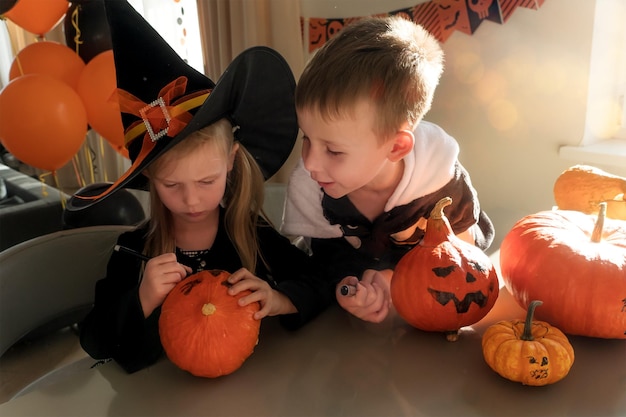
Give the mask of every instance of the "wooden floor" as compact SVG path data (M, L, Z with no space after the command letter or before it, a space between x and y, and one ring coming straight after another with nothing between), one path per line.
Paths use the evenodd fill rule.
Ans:
M7 402L21 390L40 377L62 366L87 356L80 346L77 332L72 328L68 327L54 333L34 339L20 342L9 349L0 359L0 403Z

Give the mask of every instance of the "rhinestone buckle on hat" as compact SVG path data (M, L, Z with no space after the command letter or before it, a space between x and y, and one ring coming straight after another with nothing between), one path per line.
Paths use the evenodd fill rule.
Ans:
M146 106L139 110L140 115L142 118L152 142L155 142L168 133L171 117L167 109L162 97L158 98ZM157 104L160 109L168 126L155 133L149 121L147 116L147 112L152 108L157 107Z

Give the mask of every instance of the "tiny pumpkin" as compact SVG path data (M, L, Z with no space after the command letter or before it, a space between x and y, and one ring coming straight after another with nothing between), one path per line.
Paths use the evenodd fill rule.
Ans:
M499 292L499 283L496 271L488 256L479 248L456 237L443 210L452 203L451 198L445 197L436 203L427 222L426 230L422 241L403 256L395 267L390 286L391 299L399 315L415 328L426 331L444 332L449 341L457 341L459 329L477 322L489 312L495 303Z
M162 345L169 359L180 368L196 376L213 378L229 374L240 368L253 351L258 341L260 326L260 321L253 318L254 313L260 309L258 303L253 303L243 307L238 305L238 299L250 292L242 292L235 296L227 294L229 273L221 270L210 270L193 274L178 283L170 292L162 305L159 321L159 329Z
M519 320L501 321L488 327L482 337L482 349L484 358L489 367L506 379L526 385L541 386L557 382L565 377L569 372L575 359L574 350L566 336L562 331L546 322L533 320L535 308L543 303L538 300L533 300L529 305L525 320Z
M600 203L605 202L607 206L606 216L615 219L626 220L626 178L612 174L595 167L586 165L575 165L562 172L556 179L553 190L555 201L560 210L574 210L583 212L587 214L595 214Z

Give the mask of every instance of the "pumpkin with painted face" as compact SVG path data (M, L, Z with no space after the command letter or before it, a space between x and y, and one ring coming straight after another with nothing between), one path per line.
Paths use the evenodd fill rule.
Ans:
M525 320L504 320L490 326L483 335L481 344L485 361L491 368L504 378L527 385L540 386L551 384L561 380L569 373L575 358L574 350L568 339L562 331L546 322L533 320L535 308L543 304L541 300L534 300L530 302Z
M432 211L422 241L403 256L396 266L392 277L390 290L393 304L400 316L415 328L427 331L444 332L451 341L457 340L459 328L476 323L491 310L499 294L499 284L497 274L491 261L483 251L455 236L449 223L443 212L444 208L453 202L447 197L438 202Z

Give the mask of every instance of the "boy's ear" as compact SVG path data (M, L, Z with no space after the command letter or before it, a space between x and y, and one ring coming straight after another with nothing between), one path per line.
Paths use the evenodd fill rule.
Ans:
M397 162L406 156L413 149L414 143L414 136L412 131L408 130L400 130L395 133L392 143L392 146L389 154L388 159L393 162Z

